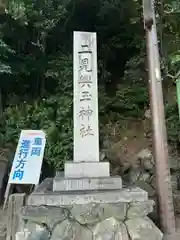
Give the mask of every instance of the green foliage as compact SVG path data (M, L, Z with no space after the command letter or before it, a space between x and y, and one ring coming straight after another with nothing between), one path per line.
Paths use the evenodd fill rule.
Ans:
M143 87L139 84L131 85L121 84L123 85L119 85L116 94L113 98L107 99L105 105L101 107L104 109L108 119L110 114L111 116L111 120L114 121L118 121L119 118L127 118L125 119L132 118L137 118L135 119L141 118L144 114L144 110L148 104L148 97L147 88Z
M29 104L25 102L19 106L12 106L6 109L4 116L4 120L3 124L4 130L4 136L3 141L6 143L10 142L11 143L17 144L17 140L21 129L42 129L46 132L47 136L47 144L46 151L45 155L48 160L48 162L57 167L65 160L70 160L70 156L72 155L72 107L72 99L65 98L58 94L57 95L32 103L34 104Z
M1 27L0 32L0 63L2 107L4 111L0 123L0 139L3 146L9 143L16 145L21 129L43 129L47 135L47 145L45 155L47 162L56 168L63 168L64 160L72 160L73 117L72 113L73 103L72 87L73 83L72 54L72 34L74 30L85 31L97 31L98 43L98 55L99 105L100 125L102 130L104 124L122 119L133 119L142 118L145 109L148 104L147 81L147 76L145 62L145 46L143 26L141 16L142 9L140 0L136 1L130 0L122 1L106 0L69 1L59 0L10 0L6 7L7 13L0 16ZM179 70L179 51L180 35L179 26L180 22L177 7L172 1L168 0L164 5L173 8L173 13L165 11L163 27L163 43L167 51L167 62L169 74L174 76ZM167 116L168 128L171 141L175 142L179 141L176 108L169 108L172 112Z
M2 144L12 143L17 144L18 137L20 133L21 129L42 129L46 132L47 136L47 145L46 149L45 156L48 162L53 166L58 167L56 168L62 167L62 163L66 160L72 160L72 131L73 127L72 122L72 57L63 57L55 62L49 61L49 68L53 63L57 70L52 74L48 68L46 73L50 79L50 77L54 77L53 81L57 80L57 87L55 93L52 95L48 95L42 98L37 99L30 102L23 101L23 103L15 104L12 103L5 109L3 119L1 123L1 138Z
M179 145L180 143L180 122L178 114L178 108L177 104L172 104L174 105L167 105L165 109L166 113L166 117L167 129L169 142L172 143L173 146Z
M9 54L13 54L14 53L6 43L5 45L5 43L1 38L0 41L0 74L11 74L11 68L8 64L7 61L7 57L8 59Z

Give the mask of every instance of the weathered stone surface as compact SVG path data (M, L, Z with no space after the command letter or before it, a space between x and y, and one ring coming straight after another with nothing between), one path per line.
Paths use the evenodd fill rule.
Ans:
M118 222L115 218L111 217L111 218L105 220L97 224L94 228L95 229L91 229L93 232L93 240L129 240L129 239L126 227L123 223Z
M66 162L64 168L65 166L65 178L71 178L92 177L109 177L110 175L110 169L109 162Z
M126 225L128 229L129 234L131 238L131 240L162 240L163 236L163 235L161 232L154 224L150 219L146 217L147 218L142 218L130 219L125 222Z
M64 178L64 172L60 171L57 171L55 175L55 179L57 177L61 178Z
M7 209L4 210L0 208L0 236L4 237L6 234L6 232L7 228L6 230L7 226Z
M52 233L51 240L92 240L92 232L86 227L81 225L77 222L73 221L71 222L68 220L66 220L56 226L53 231Z
M140 180L141 181L148 181L149 178L150 180L150 174L147 172L143 172L145 171L141 168L132 168L129 173L128 176L129 174L129 182L131 183L135 183Z
M25 219L23 220L28 220L33 221L40 224L42 223L46 223L47 225L51 227L52 226L57 222L61 222L65 220L67 217L70 209L58 207L59 208L55 207L47 206L49 207L43 206L35 207L30 206L26 206L21 209L21 218Z
M53 181L53 191L69 191L88 190L102 190L102 189L106 190L121 189L122 187L122 181L121 177L111 177L87 178L74 178L68 179L57 177L55 177Z
M135 187L136 188L129 188L120 190L104 191L78 191L74 193L75 192L57 192L55 193L51 192L46 194L36 193L36 192L30 195L27 201L27 205L33 205L31 206L37 205L37 206L41 205L58 206L69 205L78 204L99 203L114 203L125 202L141 201L145 201L148 199L148 195L145 191Z
M16 233L15 239L18 240L48 240L50 236L50 231L43 226L37 225L39 224L33 224L36 226L32 231L28 228L26 228L22 231Z
M30 235L30 233L28 229L24 229L23 231L20 231L16 233L15 238L17 240L27 240L29 235Z
M144 114L147 119L151 119L151 111L152 110L148 109L144 112L146 113Z
M45 228L47 227L43 227L39 225L36 225L36 230L31 232L30 233L27 239L28 240L49 240L50 235L50 231L47 229Z
M138 187L118 190L100 190L96 191L91 190L85 191L66 191L52 192L52 179L46 180L28 197L28 205L22 208L21 211L20 218L24 221L23 228L27 228L26 235L24 231L19 230L19 236L17 233L17 240L39 240L93 240L131 240L145 240L161 240L161 233L155 226L155 225L145 216L153 210L153 201L148 200L148 193ZM27 239L27 231L29 235ZM151 237L150 239L146 237Z
M152 158L152 154L151 150L150 150L147 148L143 149L137 154L137 155L139 159L148 159Z
M99 156L100 162L105 161L106 161L106 152L107 151L104 150L100 151Z
M180 215L178 215L180 214L176 215L176 228L180 233Z
M106 137L106 138L103 139L103 144L102 142L103 149L109 149L113 146L114 142L110 140L110 139Z
M147 200L149 201L140 202L136 202L130 203L128 209L127 214L127 218L133 218L144 217L148 215L149 213L153 212L153 207L155 203L153 200Z
M180 192L178 191L174 191L173 195L173 199L174 207L176 213L180 214Z
M6 223L7 231L7 239L10 239L15 240L15 233L16 233L18 229L18 225L20 225L19 210L20 212L21 207L23 207L25 202L25 193L21 194L15 193L17 194L11 194L9 197L7 212L7 225Z
M141 166L146 170L152 170L150 169L154 168L154 162L152 152L148 149L142 149L138 154L137 156L140 161Z
M151 178L149 182L153 189L156 189L156 181L155 172L151 177Z
M96 204L78 205L74 205L71 211L72 216L81 224L94 224L98 222L102 221L113 216L114 217L119 220L124 220L126 216L127 206L128 205L124 203L121 203L117 204Z
M140 188L147 192L149 197L153 197L155 194L155 190L151 185L144 181L140 180L136 181L135 185Z
M53 178L47 178L39 185L38 185L37 189L36 187L33 193L37 193L41 194L39 193L43 194L47 193L51 191L52 191L53 182Z
M169 159L169 163L170 169L176 170L180 169L180 165L179 156L171 156L170 154Z
M25 224L24 223L24 228L21 228L20 231L24 231L23 230L25 227L26 236L27 234L28 232L29 234L29 235L33 232L35 232L40 229L42 228L43 231L43 227L41 225L42 223L33 221L32 222L30 217L30 219L26 221L27 220L24 220Z
M153 208L153 212L149 213L148 216L159 228L160 224L160 216L158 206L158 196L154 196L156 197L151 198L155 203L154 207Z
M176 174L174 174L172 175L171 176L172 190L174 191L178 190L178 175Z
M0 236L0 240L6 240L6 237L4 236Z
M101 202L95 203L90 202L86 204L76 204L72 203L69 205L56 205L56 207L48 206L26 206L21 211L21 217L25 223L25 231L20 232L16 240L47 240L45 239L54 240L152 240L162 240L162 234L155 226L152 221L145 216L152 210L153 205L153 201L148 201L146 193L146 199L139 202L136 200L127 201L118 202L116 201L108 203ZM107 191L111 194L116 191ZM133 189L128 189L131 194ZM120 192L128 191L124 189ZM118 196L123 196L119 192ZM60 197L59 192L56 196Z

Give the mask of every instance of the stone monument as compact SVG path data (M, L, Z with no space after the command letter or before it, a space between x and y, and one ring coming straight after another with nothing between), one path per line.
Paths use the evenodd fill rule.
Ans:
M98 101L97 78L97 64L96 33L78 32L74 32L74 57L73 61L74 77L73 81L74 85L74 132L74 157L73 162L66 162L64 175L66 179L62 179L64 184L62 187L60 178L54 178L53 191L68 190L85 190L102 188L104 178L105 184L109 179L110 173L109 162L99 162L99 133L98 110ZM115 185L119 190L122 186L121 178L112 178L107 184L111 183L113 189ZM100 180L101 184L98 184Z
M65 162L65 173L60 173L53 179L46 179L28 198L26 206L20 210L19 217L19 227L15 237L18 240L32 239L69 240L148 240L152 239L157 240L162 240L162 234L154 224L147 216L153 209L153 201L148 200L147 192L138 188L122 188L122 181L120 177L110 177L110 171L109 162L99 162L99 138L98 115L97 65L96 33L82 32L74 32L74 157L73 162Z

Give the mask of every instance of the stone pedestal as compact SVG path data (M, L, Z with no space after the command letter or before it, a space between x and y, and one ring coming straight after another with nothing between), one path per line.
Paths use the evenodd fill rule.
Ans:
M56 176L53 182L53 190L54 192L61 191L77 191L96 190L104 190L102 189L110 190L121 189L122 187L122 182L121 178L117 177L107 178L109 177L90 178L76 178L68 179L61 177Z
M122 189L121 178L105 178L64 179L58 176L54 179L47 179L28 197L27 206L23 207L20 212L20 220L19 228L16 235L16 240L36 240L40 239L47 240L110 240L161 240L163 236L159 230L147 216L153 209L154 202L148 199L147 193L139 188L128 188ZM57 189L62 189L61 191Z
M65 171L64 173L66 178L77 178L82 177L80 178L86 177L90 177L88 178L95 177L109 177L110 175L110 171L109 162L66 162L65 165Z

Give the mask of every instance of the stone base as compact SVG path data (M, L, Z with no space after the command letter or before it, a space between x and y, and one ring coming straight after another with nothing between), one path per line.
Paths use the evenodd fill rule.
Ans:
M83 178L103 177L109 177L110 175L110 169L109 162L66 162L65 165L65 178Z
M47 224L48 227L43 226L42 220L36 217L32 218L30 215L26 220L26 229L16 232L16 240L31 240L29 239L57 240L117 240L162 240L163 235L160 231L148 217L131 219L123 221L118 219L114 217L110 217L105 219L101 221L100 220L96 221L96 220L91 224L82 224L75 219L71 219L67 217L63 219L60 219Z
M66 179L62 177L58 177L58 176L54 178L53 183L53 192L62 191L77 191L84 190L82 191L91 190L109 190L122 189L122 181L121 177L113 177L85 178L72 178Z
M56 240L107 240L162 240L163 235L150 219L147 216L153 209L154 202L148 199L147 193L139 188L133 188L116 190L82 191L66 191L54 192L52 191L53 179L47 179L28 197L28 205L22 208L19 214L21 220L19 225L19 229L16 235L16 240L32 240L30 239Z
M53 179L47 179L28 197L27 204L35 206L42 205L56 206L57 205L61 206L65 205L78 204L100 203L104 202L105 203L115 203L124 202L129 203L135 201L143 202L144 201L148 200L148 196L147 192L144 191L139 188L134 188L115 190L106 190L78 191L63 191L53 192L52 189L53 183Z

